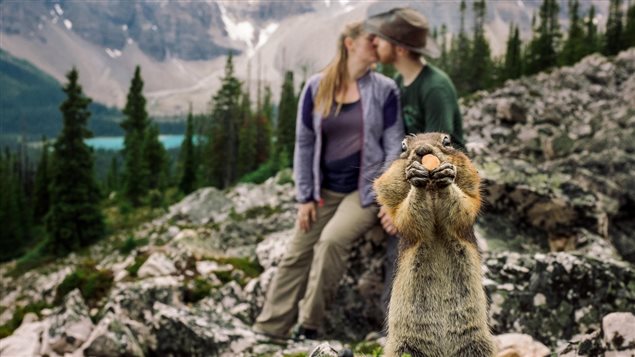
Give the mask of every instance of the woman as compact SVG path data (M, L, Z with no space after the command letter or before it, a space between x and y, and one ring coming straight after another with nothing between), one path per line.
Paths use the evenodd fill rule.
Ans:
M353 241L376 223L378 210L372 190L372 181L379 176L385 162L395 159L400 153L404 130L400 114L398 88L392 80L369 69L378 60L370 35L364 32L360 22L346 26L338 41L338 52L334 60L320 73L313 76L307 81L300 98L296 127L296 139L294 159L294 173L299 206L295 234L269 288L265 304L253 327L256 332L279 337L285 337L298 318L298 335L314 339L321 325L326 304L335 293L346 266L346 261Z

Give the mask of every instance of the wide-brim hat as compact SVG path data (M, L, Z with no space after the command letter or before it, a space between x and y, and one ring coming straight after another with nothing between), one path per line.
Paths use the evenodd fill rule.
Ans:
M429 23L425 17L421 13L409 8L395 8L385 12L369 17L364 23L364 29L368 32L376 35L394 44L405 48L413 52L433 58L438 58L440 54L440 50L433 38L430 37Z

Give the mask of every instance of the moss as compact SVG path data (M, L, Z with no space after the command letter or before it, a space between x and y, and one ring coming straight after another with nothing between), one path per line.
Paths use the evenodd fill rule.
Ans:
M135 258L135 262L130 266L126 268L130 276L135 277L137 277L137 274L139 269L145 262L149 257L147 254L138 254Z
M57 288L54 300L55 304L60 304L68 293L76 288L80 290L82 296L89 306L96 306L98 301L108 293L113 283L113 275L111 271L107 270L98 270L93 261L85 261L77 267L75 271L66 276L62 282Z
M239 214L236 212L234 207L231 207L229 214L229 218L234 221L239 222L244 221L245 219L245 217L243 215Z
M234 280L233 275L231 271L217 271L219 272L214 272L214 273L219 280L224 284L225 284L233 280Z
M359 355L359 354L363 355L368 356L378 357L383 355L383 350L380 344L376 342L370 342L364 341L357 344L353 347L353 351L354 355Z
M253 258L237 257L222 257L220 258L212 258L211 260L217 261L219 263L232 265L236 269L243 271L247 277L251 278L258 277L264 270L262 266Z
M210 295L211 290L213 287L211 283L206 279L201 277L197 277L191 280L186 281L184 292L184 302L189 303L194 303Z
M24 307L20 306L17 307L11 319L0 327L0 339L4 338L11 335L21 324L25 315L28 313L34 313L41 317L40 313L42 309L53 307L42 300L25 306Z
M248 209L243 215L248 219L259 217L257 216L269 217L275 214L278 214L282 212L282 207L273 207L269 205L262 206L258 206Z

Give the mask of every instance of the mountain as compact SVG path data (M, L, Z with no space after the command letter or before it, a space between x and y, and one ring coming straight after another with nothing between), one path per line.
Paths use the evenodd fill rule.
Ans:
M51 138L57 135L62 126L62 119L59 107L66 97L59 82L27 62L16 58L4 51L0 50L0 109L0 133L22 134L38 138L43 135ZM88 124L90 130L101 135L117 135L122 132L117 122L121 114L118 110L93 102L89 107L92 114Z
M62 118L59 107L66 97L62 89L66 79L61 83L24 60L19 59L0 49L0 114L0 133L8 143L13 142L10 136L23 135L30 140L38 140L43 136L50 138L57 137L62 127ZM88 122L88 127L95 136L115 136L124 135L119 123L123 115L119 109L106 106L93 100L89 107L91 116ZM180 134L184 132L184 123L171 121L161 121L157 123L162 134L173 133ZM80 77L80 85L85 81Z
M338 34L345 24L396 6L410 6L425 12L434 28L447 23L449 31L456 33L459 27L459 3L438 1L415 2L399 1L331 1L295 2L258 0L244 1L201 1L185 2L173 0L152 2L140 1L92 1L62 0L0 1L0 28L2 39L0 47L14 56L28 61L62 83L65 74L73 65L77 67L88 95L107 106L122 107L135 66L141 64L150 114L161 117L185 114L191 102L195 112L207 111L211 96L218 89L227 51L237 54L235 65L238 77L247 82L254 99L259 83L269 84L277 97L285 69L296 72L296 87L308 74L318 71L326 65L333 55ZM503 52L510 21L519 24L525 38L530 37L531 16L541 4L536 1L489 1L486 31L495 55ZM608 1L595 0L582 3L582 14L592 4L596 5L599 23L603 24L608 5ZM469 31L471 24L471 7L468 3L466 27ZM561 18L566 24L567 10L564 2L561 6Z

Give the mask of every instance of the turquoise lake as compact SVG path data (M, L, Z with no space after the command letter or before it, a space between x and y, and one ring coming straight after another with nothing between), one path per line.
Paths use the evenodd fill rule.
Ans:
M90 146L95 149L110 150L119 150L123 149L123 144L124 136L117 136L115 137L97 137L91 138L86 140L86 143ZM160 141L166 149L174 149L180 147L184 138L184 135L159 135L159 139Z

